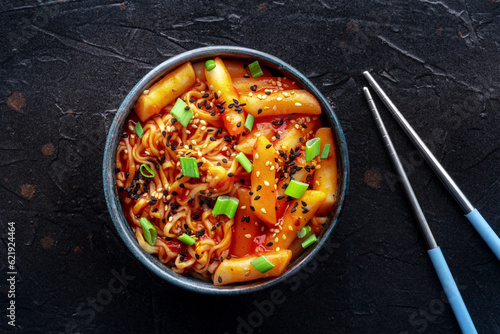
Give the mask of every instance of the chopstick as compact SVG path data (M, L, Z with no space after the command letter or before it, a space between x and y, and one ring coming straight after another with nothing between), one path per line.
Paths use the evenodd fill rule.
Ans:
M402 165L388 133L367 87L364 87L363 90L371 111L394 166L399 176L401 183L409 201L418 223L420 229L424 237L428 247L428 253L440 281L461 329L464 334L477 333L477 332L449 268L441 250L435 240L425 217Z
M411 140L417 148L438 177L459 204L465 213L465 216L497 257L500 261L500 239L498 236L475 207L471 203L444 168L439 162L423 141L382 89L368 71L362 72L369 83Z

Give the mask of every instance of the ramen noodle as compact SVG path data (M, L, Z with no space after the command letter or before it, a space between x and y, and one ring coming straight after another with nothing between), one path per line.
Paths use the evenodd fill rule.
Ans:
M155 83L138 98L134 112L126 122L117 148L116 163L116 185L123 211L139 244L147 253L152 254L178 274L189 274L200 279L211 280L216 286L281 275L291 261L299 256L304 249L315 243L334 205L337 186L337 172L336 151L331 129L322 126L320 120L321 106L315 97L292 80L279 75L255 62L251 64L236 60L215 58L206 62L193 63L186 62Z

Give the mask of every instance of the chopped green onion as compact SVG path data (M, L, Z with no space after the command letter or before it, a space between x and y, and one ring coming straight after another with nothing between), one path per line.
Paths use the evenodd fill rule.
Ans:
M314 138L306 142L305 153L306 162L308 162L315 158L316 156L320 154L320 148L321 150L320 143L320 138Z
M255 118L253 115L249 114L248 114L244 125L246 129L247 128L250 132L252 130Z
M213 61L215 60L208 60L205 62L205 66L208 71L209 71L213 70L216 66L215 62Z
M146 164L142 164L140 167L140 171L143 176L149 178L153 178L155 176L155 172ZM144 170L145 168L146 172L144 172Z
M157 238L157 231L153 224L147 219L147 218L143 217L140 219L140 223L142 227L144 238L151 246L154 246L156 242Z
M248 67L251 73L254 78L257 78L263 75L263 74L262 70L258 61L256 61L248 65Z
M312 234L312 235L302 242L302 247L305 248L309 247L310 246L316 242L318 240L315 234Z
M305 227L301 229L301 230L298 234L298 238L302 238L306 236L306 235L310 233L310 229L311 230L309 226L305 226Z
M141 122L137 122L135 126L135 131L138 137L141 138L143 137L144 131L140 123Z
M189 234L183 233L181 236L177 237L178 240L188 245L193 245L195 243L195 239L188 235Z
M224 214L231 219L233 218L235 214L238 207L239 201L237 198L229 196L219 196L217 199L216 203L212 211L213 215Z
M265 256L260 256L260 257L252 261L251 260L251 265L257 269L260 273L264 273L274 268L276 266L270 262Z
M200 178L197 162L196 158L192 157L180 157L180 161L181 165L182 173L184 176L196 178Z
M174 106L171 111L171 114L185 127L186 127L193 116L193 113L189 108L186 110L187 105L182 99L178 98Z
M288 185L285 191L285 195L298 199L301 198L309 186L309 184L302 182L294 180L292 180Z
M327 159L329 154L330 146L330 144L326 144L324 147L320 157L320 159Z
M253 167L252 163L249 160L243 152L241 152L236 155L236 158L244 169L249 173L252 171Z

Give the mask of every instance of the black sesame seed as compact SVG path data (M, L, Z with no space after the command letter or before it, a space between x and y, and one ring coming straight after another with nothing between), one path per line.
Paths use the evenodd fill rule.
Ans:
M237 127L241 127L241 124L243 123L239 122L237 123Z
M277 140L278 139L280 139L280 135L278 132L276 135Z
M119 173L120 172L120 168L115 168L115 173Z
M207 94L206 92L203 96L202 94L202 98L208 98L209 96L208 92Z
M253 206L249 206L252 211L255 211L255 208Z
M278 196L277 199L280 200L284 199L286 197L284 196Z
M258 185L256 189L256 191L258 191L263 187L260 185Z
M233 177L234 175L234 173L228 173L228 177Z
M269 144L267 146L266 144L266 149L268 149L273 145Z
M191 103L197 102L196 101L196 99L192 98L188 101Z
M202 163L201 161L197 163L197 166L200 167L203 165L203 161Z
M291 209L291 213L293 213L297 210L296 209L295 207Z
M265 93L266 95L270 95L272 93L270 91L266 91Z
M262 113L262 109L258 109L258 114L261 114Z
M218 95L215 91L214 93L214 98L217 99L218 99Z
M229 161L225 158L224 158L221 160L225 163L226 163Z
M218 278L218 282L221 283L222 283L223 280L222 279L220 275Z
M266 244L267 247L271 247L273 244L273 242L270 242Z
M261 196L259 195L258 195L253 199L255 200L259 200Z
M212 136L210 138L211 141L216 141L216 138Z

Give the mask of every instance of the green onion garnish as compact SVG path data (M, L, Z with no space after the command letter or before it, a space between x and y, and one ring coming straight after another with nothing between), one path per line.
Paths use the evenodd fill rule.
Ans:
M144 238L151 246L154 246L156 242L157 238L157 231L155 227L153 225L147 218L143 217L140 219L140 223L142 227Z
M205 64L206 69L209 71L213 70L216 66L215 62L213 61L215 60L207 60Z
M309 186L309 184L302 182L294 180L292 180L288 185L285 191L285 195L298 199L301 198Z
M192 157L180 157L180 161L181 165L182 173L184 176L196 178L200 178L197 162L196 158Z
M306 162L308 162L315 158L316 156L320 154L320 148L321 150L320 143L320 138L314 138L306 142L305 153Z
M248 114L244 125L246 129L247 128L250 132L252 130L255 118L253 115L249 114Z
M138 137L141 138L143 137L144 131L140 123L141 122L137 122L135 126L135 131Z
M241 152L236 155L236 158L244 169L249 173L252 171L253 167L252 163L249 160L243 152Z
M324 147L320 157L320 159L327 159L328 157L329 152L330 148L330 144L326 144Z
M178 98L174 106L171 111L171 114L185 127L186 127L193 116L193 113L182 99Z
M181 236L177 237L178 240L188 245L193 245L195 243L195 239L188 235L189 234L183 233Z
M140 167L140 171L143 176L149 178L153 178L155 176L155 172L146 164L142 164ZM144 170L145 168L146 172Z
M264 273L274 268L276 266L270 262L265 256L260 256L260 257L252 261L251 260L251 265L257 269L260 273Z
M310 246L316 242L318 240L315 234L312 234L312 235L302 242L302 247L305 248L309 247Z
M254 78L257 78L263 75L263 74L262 70L258 61L256 61L248 65L248 67L251 73Z
M225 215L231 219L233 218L235 214L238 207L239 201L237 198L229 196L219 196L213 209L213 215L225 214Z
M305 226L305 227L301 229L301 231L297 234L298 238L302 238L306 236L306 235L310 233L310 229L311 230L309 226Z

